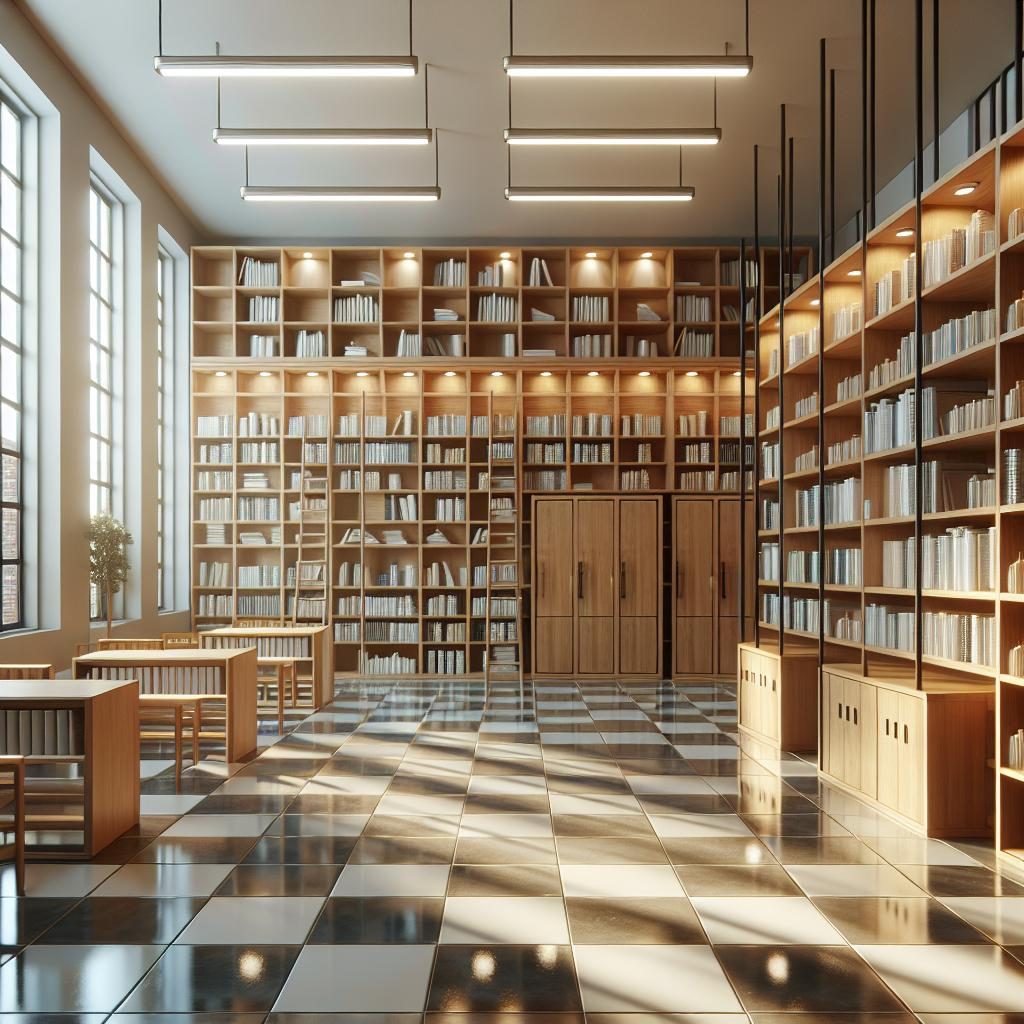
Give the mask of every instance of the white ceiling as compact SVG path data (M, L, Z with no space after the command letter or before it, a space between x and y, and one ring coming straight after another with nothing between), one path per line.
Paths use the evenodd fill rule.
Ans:
M755 66L750 78L719 82L718 111L724 138L720 146L685 153L684 182L697 188L695 202L679 208L516 204L505 202L507 98L501 58L509 52L508 0L414 0L414 52L430 66L430 119L439 132L441 203L420 206L316 207L251 205L241 201L242 151L214 146L209 137L216 117L214 80L164 80L152 70L157 44L157 0L19 0L23 7L211 239L442 240L733 238L750 233L752 144L762 145L762 229L772 231L778 158L778 106L785 100L797 153L797 233L817 234L818 39L828 38L831 62L838 68L837 203L840 222L860 204L860 0L751 0L750 43ZM227 54L367 54L407 52L407 0L164 0L164 53L212 53L216 40ZM515 53L710 53L743 46L742 0L515 0ZM228 127L417 127L423 124L423 73L416 80L225 81L221 123ZM520 127L707 126L712 118L711 82L518 81L513 84L513 124ZM1003 0L942 0L942 122L964 108L1010 58L1011 6ZM254 151L249 167L252 184L432 184L433 152L378 150ZM912 156L912 0L883 0L878 5L878 182L882 183ZM581 149L514 152L511 179L519 185L675 184L678 151Z

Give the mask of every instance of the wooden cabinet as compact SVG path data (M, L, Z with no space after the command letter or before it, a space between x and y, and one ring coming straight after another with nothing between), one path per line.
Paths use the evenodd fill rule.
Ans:
M797 752L815 750L817 745L817 659L808 648L781 655L775 650L744 643L738 647L739 728L770 745Z
M737 668L737 644L749 636L754 604L753 568L746 575L746 635L741 638L738 621L740 570L739 534L740 503L738 498L677 498L673 499L672 539L673 543L673 669L676 676L699 675L735 675ZM750 508L747 520L748 539L747 552L748 564L753 565L753 512Z
M579 675L585 677L658 677L661 673L662 504L658 497L603 497L537 498L534 505L533 577L536 591L533 616L533 664L537 676Z
M862 676L856 666L826 667L823 672L820 771L827 780L898 816L901 820L933 836L989 835L993 804L986 766L991 741L992 691L982 686L964 688L952 683L935 683L930 689L916 690L895 682Z

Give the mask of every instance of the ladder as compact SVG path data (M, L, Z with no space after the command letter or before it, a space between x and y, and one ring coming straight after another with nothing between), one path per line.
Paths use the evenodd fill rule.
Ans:
M486 685L493 679L517 679L522 686L523 678L521 610L522 606L521 527L519 509L521 498L517 468L517 416L495 413L492 393L489 405L490 433L488 444L488 488L486 612L484 669Z
M327 624L328 585L329 452L323 463L308 460L308 443L304 423L302 432L299 489L299 522L291 619L293 625L312 623Z

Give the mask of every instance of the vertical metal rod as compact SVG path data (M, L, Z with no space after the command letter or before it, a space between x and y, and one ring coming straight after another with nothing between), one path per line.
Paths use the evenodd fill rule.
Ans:
M829 212L830 262L836 258L837 241L836 236L835 189L835 138L836 116L836 69L831 68L829 78Z
M794 191L795 174L794 139L791 135L788 140L788 191L787 238L788 242L787 255L788 273L787 294L794 290Z
M861 0L861 60L860 64L861 76L861 201L860 234L862 238L866 234L868 193L868 24L868 0Z
M435 187L439 187L439 131L435 129L433 132L434 154L435 176ZM506 147L510 149L512 147Z
M922 280L922 195L924 187L923 156L923 0L915 0L914 17L915 57L915 160L914 164L915 214L915 304L914 308L915 340L914 383L915 390L914 415L915 437L915 645L914 658L916 687L921 688L923 630L922 625L922 585L921 542L923 521L922 516L922 414L920 398L922 391L923 321Z
M870 217L868 223L869 229L873 229L877 221L877 200L876 177L877 166L876 153L876 130L877 110L876 87L877 80L876 65L876 46L877 40L876 17L876 0L869 0L869 31L870 39L869 62L869 81L870 97L868 127L869 131L869 183Z
M818 243L819 261L818 284L818 317L819 339L817 418L819 512L818 521L819 578L818 583L818 638L819 666L824 664L825 658L824 589L827 560L826 555L824 521L822 511L825 482L824 467L824 427L825 385L823 343L825 337L824 322L825 313L824 294L825 281L823 252L824 247L826 198L825 191L826 150L826 130L827 46L825 38L821 38L819 45L819 174Z
M1014 26L1014 94L1015 104L1014 108L1016 121L1020 121L1024 116L1024 82L1022 82L1022 47L1024 45L1024 8L1020 0L1014 0L1015 15ZM1010 125L1006 122L1007 118L1004 105L1004 132Z
M163 55L163 17L162 19L163 4L162 0L158 0L158 55L162 57Z
M750 55L750 15L749 0L745 0L744 5L744 28L745 50L746 57Z
M247 144L244 148L244 177L246 186L249 186L249 148Z
M515 52L514 43L514 0L509 0L509 50L510 56L514 56Z
M740 240L739 311L738 323L740 344L740 416L739 431L740 443L738 488L739 496L739 519L738 636L741 642L746 641L745 626L746 612L745 608L747 561L746 539L746 502L745 449L747 441L746 422L746 381L747 359L746 328L746 238Z
M938 181L940 174L940 144L939 140L940 130L940 0L932 0L932 91L933 171L932 182Z
M408 29L409 55L413 56L414 52L413 43L413 0L409 0L408 5Z
M754 429L753 433L754 455L753 461L754 493L754 525L756 538L762 528L760 491L756 482L759 476L757 443L756 439L760 430L761 421L760 410L760 384L761 348L760 327L763 284L761 270L760 234L759 221L759 151L756 143L753 148L753 239L755 270L754 311L753 321L754 335ZM753 613L754 627L754 642L757 646L760 640L761 596L759 587L756 591Z
M778 237L779 241L778 258L778 389L779 425L777 438L778 448L777 484L778 518L779 580L778 584L779 606L779 651L781 656L784 650L785 633L784 578L785 553L784 546L784 446L782 424L784 420L784 334L785 264L782 243L785 235L787 158L786 137L786 106L783 102L780 106L780 133L779 137L780 169L778 184Z
M990 128L989 135L990 139L994 139L996 135L997 115L997 107L996 90L994 86L990 93L990 115L989 120ZM1002 120L1003 131L1005 132L1008 127L1007 114L1007 98L1006 75L1004 74L1000 79L999 85L1001 94Z

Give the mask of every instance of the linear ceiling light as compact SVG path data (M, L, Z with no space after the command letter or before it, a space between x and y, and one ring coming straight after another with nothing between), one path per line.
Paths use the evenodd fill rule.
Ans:
M215 128L213 132L213 141L221 145L252 146L384 146L429 145L432 140L432 129L371 129L275 128L253 129Z
M614 146L618 145L647 146L689 146L718 144L721 139L721 130L717 128L698 129L540 129L508 128L504 131L505 141L510 145L555 146Z
M668 187L610 187L588 188L564 187L526 187L508 186L505 191L506 199L512 201L535 202L687 202L693 199L694 189L688 186Z
M318 202L322 203L365 202L431 202L440 200L441 190L436 186L352 187L315 186L310 187L286 186L256 186L244 185L240 190L242 199L253 202Z
M418 58L413 56L249 56L204 55L200 56L158 56L154 58L154 69L164 77L410 77L418 73Z
M503 59L506 75L518 77L633 77L744 77L752 70L752 58L746 55L705 56L508 56Z

